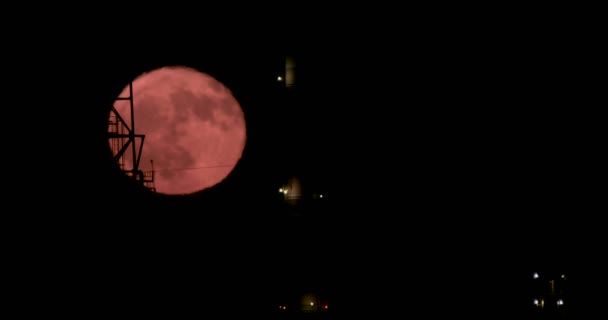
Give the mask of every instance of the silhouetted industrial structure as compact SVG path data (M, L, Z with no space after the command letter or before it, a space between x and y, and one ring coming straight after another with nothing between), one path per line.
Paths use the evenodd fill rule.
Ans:
M129 84L129 97L118 97L116 101L124 100L129 101L130 121L130 126L116 109L114 105L112 107L109 121L108 136L111 150L114 155L114 159L122 171L136 182L154 192L156 191L154 184L154 167L151 159L152 170L145 172L139 169L141 155L145 138L145 134L135 134L135 120L134 109L133 90L132 81ZM131 167L129 168L124 161L130 156L131 158ZM139 145L136 143L139 139ZM131 152L129 156L129 148Z

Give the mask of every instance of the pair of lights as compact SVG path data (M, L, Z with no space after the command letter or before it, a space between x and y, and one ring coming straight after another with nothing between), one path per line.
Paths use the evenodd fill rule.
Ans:
M323 305L323 309L328 309L328 305ZM314 306L314 302L310 302L310 306Z
M534 305L539 306L544 306L544 300L534 299L533 301ZM557 302L557 305L560 306L564 305L564 301L561 299L560 298Z
M281 306L283 305L279 306L279 309L284 310L286 310L286 306Z
M538 273L534 273L533 276L534 280L535 279L539 278L539 274ZM561 274L561 278L564 279L566 278L565 274Z
M277 191L280 191L278 192L286 195L288 193L288 189L286 188L281 188ZM319 194L318 196L319 198L323 198L323 194Z

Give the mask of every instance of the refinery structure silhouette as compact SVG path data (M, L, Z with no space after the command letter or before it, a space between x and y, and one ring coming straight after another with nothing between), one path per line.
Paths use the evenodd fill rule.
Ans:
M115 106L112 106L109 120L108 135L110 147L114 156L114 160L125 174L138 184L143 186L153 192L156 191L154 184L154 167L151 159L152 171L145 171L139 170L139 166L145 138L145 134L137 134L135 130L135 121L133 91L132 81L128 84L129 90L129 97L118 97L115 101L129 101L130 123L129 125L124 117L120 115Z

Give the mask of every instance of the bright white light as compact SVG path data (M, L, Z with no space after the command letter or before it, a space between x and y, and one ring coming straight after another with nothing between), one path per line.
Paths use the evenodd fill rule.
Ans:
M277 79L277 81L281 81L284 79L280 76L278 76Z
M538 306L539 304L539 300L538 299L534 299L534 305Z
M533 276L534 280L535 279L539 277L538 273L534 273Z
M321 194L318 196L321 198L323 198L323 195Z
M280 193L283 193L283 189L281 187L279 190Z
M310 302L310 305L313 306L315 304L312 302Z
M563 305L563 301L564 300L560 299L557 301L557 305Z
M287 188L286 190L285 188L283 191L284 194L287 194L288 192Z
M561 277L563 279L565 279L565 274L562 274Z

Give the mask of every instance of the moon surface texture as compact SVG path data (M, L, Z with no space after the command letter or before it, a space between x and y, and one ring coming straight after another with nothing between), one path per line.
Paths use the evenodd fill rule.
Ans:
M157 192L170 195L191 194L211 187L223 181L230 173L241 157L246 141L246 129L243 111L231 91L213 77L188 67L175 66L157 69L143 74L133 80L133 94L135 133L145 135L139 169L151 172L153 162L155 174L154 183ZM117 100L113 106L130 127L131 121L130 106L129 100ZM132 168L132 157L124 156L125 169ZM128 84L118 97L130 97Z

